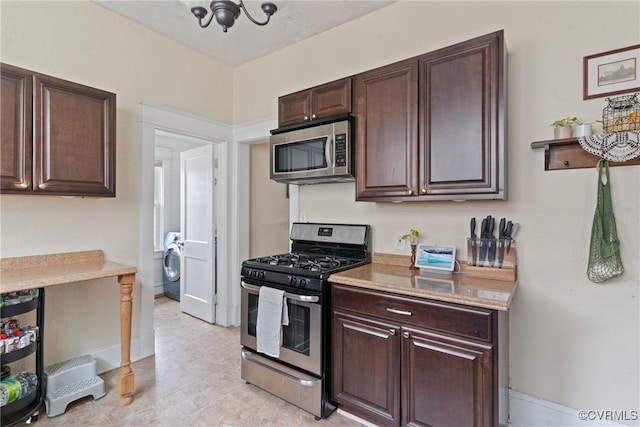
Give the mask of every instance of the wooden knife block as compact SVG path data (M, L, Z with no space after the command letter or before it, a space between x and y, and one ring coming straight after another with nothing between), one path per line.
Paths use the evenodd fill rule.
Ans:
M476 266L473 266L472 251L471 245L472 239L468 237L467 242L467 264L465 272L468 276L499 280L512 281L516 280L517 267L516 256L516 242L512 239L508 254L507 249L508 240L504 240L504 256L501 269L499 266L499 239L474 239L476 244ZM481 246L486 244L490 241L495 245L495 260L492 266L489 260L489 251L487 250L483 259L480 261L480 252Z

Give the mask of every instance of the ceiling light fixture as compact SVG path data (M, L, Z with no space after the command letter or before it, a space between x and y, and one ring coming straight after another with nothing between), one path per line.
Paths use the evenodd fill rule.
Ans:
M250 20L257 25L264 26L269 22L271 16L278 10L274 3L268 2L262 3L261 7L263 11L267 16L266 21L262 22L256 21L248 12L242 0L237 4L229 0L220 0L210 2L210 8L212 13L209 19L203 25L203 20L209 12L203 7L199 6L192 7L191 11L198 19L199 24L201 28L207 28L212 21L214 16L218 24L222 26L223 32L227 32L228 28L233 26L236 20L240 15L242 9Z

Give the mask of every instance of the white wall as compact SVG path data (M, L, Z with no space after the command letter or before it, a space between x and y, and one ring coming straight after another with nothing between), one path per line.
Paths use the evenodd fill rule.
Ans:
M454 203L444 202L394 204L355 202L354 184L328 184L300 187L300 211L306 212L310 221L369 222L373 227L374 251L393 252L393 233L417 227L425 236L424 241L455 244L463 258L466 254L465 245L470 217L505 216L519 222L519 285L510 313L510 337L511 387L516 391L578 409L639 409L639 304L640 202L639 198L640 166L614 167L611 172L614 205L626 271L623 276L600 285L589 282L585 274L591 224L595 207L596 173L594 169L544 172L544 152L530 150L531 141L552 139L552 129L547 125L557 118L575 115L589 122L600 118L605 99L582 100L582 57L640 43L640 2L452 2L410 1L396 3L357 20L234 69L234 121L239 123L277 115L277 97L504 28L509 54L508 83L508 201ZM338 212L331 206L342 206Z
M304 187L293 193L311 220L367 221L374 226L374 251L393 252L392 234L412 226L421 230L429 241L454 243L463 252L469 217L491 215L511 217L522 224L519 240L519 286L511 311L511 385L515 390L575 408L588 409L637 409L639 400L638 291L640 241L638 188L640 167L612 168L614 204L626 270L624 277L596 286L585 278L588 238L595 201L595 170L543 172L543 152L530 150L530 141L551 139L550 121L572 114L591 121L600 117L604 99L582 100L582 56L639 43L640 9L639 2L401 2L233 70L89 2L0 2L1 43L1 61L117 93L117 197L112 199L0 196L0 257L102 248L111 260L138 266L140 194L140 103L144 101L227 123L251 123L264 120L273 128L278 96L504 28L509 50L509 201L501 202L375 204L354 202L354 184L333 184ZM52 289L47 295L46 363L118 345L118 290L113 281L99 280ZM133 339L151 329L152 283L138 283L134 294ZM238 164L249 158L246 147L238 150ZM339 214L326 208L337 203L344 207ZM240 242L234 250L247 254ZM234 214L248 216L245 209ZM96 331L87 337L83 330Z
M289 248L289 201L286 197L286 185L270 180L270 145L267 141L250 145L250 230L249 257L253 258L287 252Z
M109 199L11 196L1 195L1 257L7 257L103 248L108 260L139 266L141 161L140 103L144 101L226 123L231 123L232 69L90 2L44 2L1 2L1 61L7 63L117 93L117 197ZM119 290L115 280L98 280L48 289L46 299L45 365L89 352L116 350L119 342ZM153 335L153 277L145 284L139 275L133 297L133 357L149 354L153 348L140 351L138 344Z

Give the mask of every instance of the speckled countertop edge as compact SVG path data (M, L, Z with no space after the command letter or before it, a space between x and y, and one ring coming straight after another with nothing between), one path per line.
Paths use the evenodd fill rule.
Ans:
M410 260L408 256L389 254L374 254L373 263L333 274L328 278L330 282L403 295L490 309L502 311L508 311L515 292L517 282L477 278L468 276L463 273L455 273L450 275L424 274L416 270L409 269ZM416 276L438 283L450 283L454 291L437 291L415 287Z
M104 256L102 250L85 251L42 255L8 258L0 259L0 292L5 293L29 289L45 287L63 284L137 273L136 267L103 260Z

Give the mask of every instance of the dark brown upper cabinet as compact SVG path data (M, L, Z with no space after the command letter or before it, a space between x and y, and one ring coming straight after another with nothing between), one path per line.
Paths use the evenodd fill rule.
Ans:
M418 61L411 59L359 74L355 77L356 93L355 115L356 119L356 178L357 200L408 197L416 195L418 183Z
M0 96L1 100L0 130L1 166L0 188L5 192L5 190L32 191L32 158L33 148L32 95L33 81L32 74L25 70L1 64L0 72L1 82Z
M308 89L283 96L278 98L278 126L283 127L308 122L314 120L341 114L350 113L352 109L352 78L346 78L318 86Z
M1 167L1 192L7 194L35 194L115 197L115 120L116 98L115 94L2 63L2 129L0 144L3 153Z
M412 201L490 199L506 199L505 88L505 72L506 66L503 30L361 74L356 77L356 199L364 201Z

